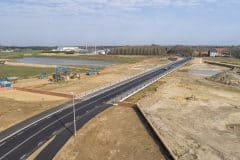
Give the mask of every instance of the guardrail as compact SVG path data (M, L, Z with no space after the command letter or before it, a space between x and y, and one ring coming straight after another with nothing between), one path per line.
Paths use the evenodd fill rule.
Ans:
M115 82L111 82L103 85L97 88L96 88L89 90L86 91L79 94L77 94L75 95L75 99L83 99L85 96L90 95L94 93L99 92L102 90L105 90L105 92L108 87L109 89L113 86L115 86L119 84L123 84L121 83L128 81L132 79L137 78L142 75L147 73L148 72L159 68L161 66L159 65L155 66L157 67L149 68L137 74L126 77L123 78Z

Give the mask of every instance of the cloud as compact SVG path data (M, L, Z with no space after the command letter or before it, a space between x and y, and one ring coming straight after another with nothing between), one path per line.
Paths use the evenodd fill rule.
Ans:
M0 15L9 14L33 14L37 15L46 14L63 14L68 15L77 14L75 15L84 14L109 13L118 13L124 11L138 11L146 7L153 8L157 8L171 6L184 6L188 7L204 5L204 4L223 5L231 4L232 5L240 4L239 0L227 0L229 1L223 0L41 0L43 1L35 0L0 0L0 9L1 7Z

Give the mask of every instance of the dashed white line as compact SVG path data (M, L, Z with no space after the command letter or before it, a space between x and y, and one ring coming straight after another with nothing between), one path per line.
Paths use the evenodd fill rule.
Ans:
M7 142L4 142L0 144L0 148L2 146Z
M20 157L20 160L25 159L25 155L26 157L25 153L24 155Z

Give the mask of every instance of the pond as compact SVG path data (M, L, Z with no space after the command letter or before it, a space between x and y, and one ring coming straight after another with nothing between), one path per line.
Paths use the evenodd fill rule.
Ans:
M117 62L106 61L90 60L75 60L71 59L57 58L37 57L26 57L22 58L16 59L17 62L24 63L36 64L49 65L56 65L73 66L82 66L80 65L88 66L101 67L110 65L115 64L117 64Z
M203 75L208 76L212 76L217 74L221 72L222 71L216 70L190 70L189 73L192 74Z

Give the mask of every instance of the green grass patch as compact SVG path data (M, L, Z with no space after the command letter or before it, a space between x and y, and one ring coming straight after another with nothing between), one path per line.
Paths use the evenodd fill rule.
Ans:
M163 81L159 80L160 81L157 81L151 85L147 87L141 91L128 98L126 101L133 103L136 103L140 100L148 95L153 93L157 91L158 87L163 84L167 82Z
M11 77L19 77L19 79L21 79L33 77L38 77L41 72L45 72L49 74L51 74L55 72L55 68L46 68L38 67L20 66L16 66L6 65L0 64L0 78ZM91 67L85 66L76 66L72 67L69 67L68 69L74 72L86 73L90 68ZM98 68L99 72L100 71L105 67L100 67L102 68Z
M0 59L14 59L19 58L32 56L36 56L42 52L42 50L34 50L26 49L24 50L19 50L12 52L7 52L9 53L4 52L0 52Z
M240 65L240 58L236 58L224 57L205 57L204 60L212 61L216 62L225 63L237 65Z
M139 62L147 58L145 57L147 56L127 56L111 55L50 55L46 56L46 55L37 54L36 56L39 57L43 57L60 58L68 59L79 60L92 60L103 61L107 61L119 63L134 63Z
M35 67L19 66L2 65L0 65L0 76L1 78L8 77L19 77L19 79L27 78L37 76L42 72L52 73L54 72L54 68L45 68Z

